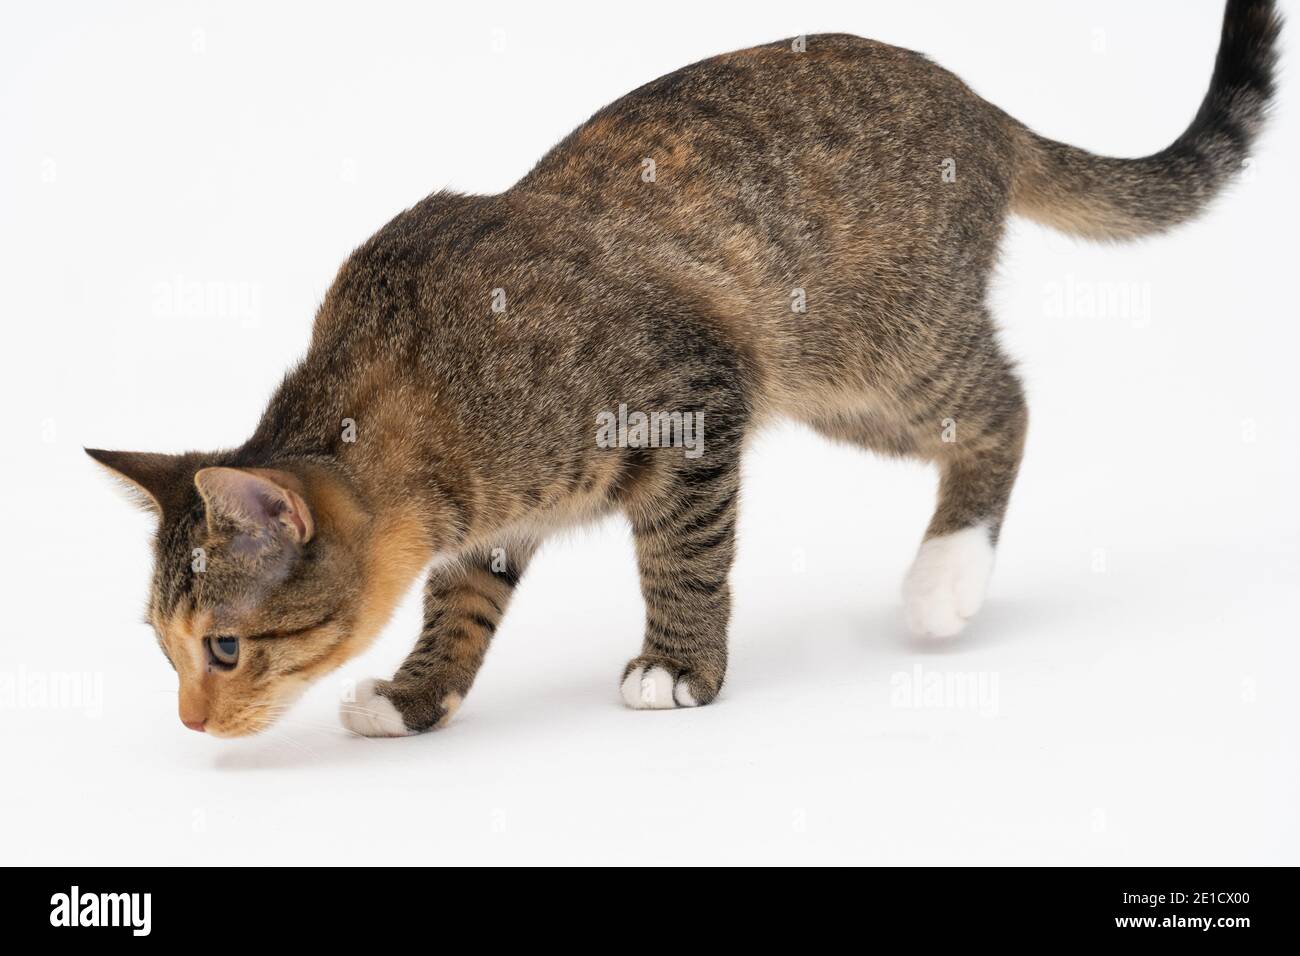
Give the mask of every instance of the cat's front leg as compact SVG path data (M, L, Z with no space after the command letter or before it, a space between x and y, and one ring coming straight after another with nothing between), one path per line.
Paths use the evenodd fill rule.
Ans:
M711 439L710 455L685 463L673 473L649 506L630 511L647 615L642 653L625 665L620 690L627 706L637 709L664 709L709 704L720 690L727 666L727 630L730 607L729 574L734 557L739 461L736 446Z
M407 736L445 725L450 720L469 691L516 586L535 550L535 544L517 544L473 551L431 571L425 587L423 628L415 646L391 680L368 679L358 683L353 699L342 702L339 716L346 729L363 736Z

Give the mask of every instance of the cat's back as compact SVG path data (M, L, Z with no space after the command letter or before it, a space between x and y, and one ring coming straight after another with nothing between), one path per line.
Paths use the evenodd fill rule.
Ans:
M847 34L822 34L779 41L702 60L652 81L602 108L539 161L517 188L613 195L637 184L706 185L713 179L748 177L760 184L794 174L803 162L834 166L841 163L887 163L900 147L926 145L941 136L949 141L973 138L996 113L958 78L918 52Z
M1005 115L920 53L853 36L832 33L776 42L700 61L650 82L603 108L546 155L513 191L561 197L594 229L615 237L634 237L648 255L688 265L701 276L718 269L750 294L814 274L830 278L853 262L857 271L900 271L900 264L956 241L982 248L994 244L1009 201L1012 145ZM950 182L940 179L959 157L963 170Z

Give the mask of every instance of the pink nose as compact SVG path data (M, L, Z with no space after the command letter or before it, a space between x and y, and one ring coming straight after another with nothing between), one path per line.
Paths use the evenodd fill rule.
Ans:
M204 732L205 728L205 721L183 721L185 727L194 731L200 732Z

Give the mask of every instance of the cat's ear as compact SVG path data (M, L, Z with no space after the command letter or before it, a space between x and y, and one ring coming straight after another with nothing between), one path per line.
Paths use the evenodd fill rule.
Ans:
M283 530L292 541L300 545L307 543L314 535L314 523L310 509L300 492L301 484L289 473L263 469L243 469L224 467L201 468L194 476L194 483L206 505L210 526L215 519L229 521L259 541L270 542L277 540L279 531Z
M188 471L190 466L185 456L140 452L115 451L86 448L86 453L122 481L133 499L145 509L161 515L165 504L175 500L178 492L184 492L188 484Z

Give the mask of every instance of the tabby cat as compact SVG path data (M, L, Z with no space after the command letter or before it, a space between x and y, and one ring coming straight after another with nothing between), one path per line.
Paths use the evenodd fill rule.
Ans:
M423 630L392 679L362 682L341 710L344 726L362 735L410 735L446 724L469 691L503 615L538 546L553 530L621 510L632 526L647 614L642 648L621 673L621 697L633 708L691 707L714 701L724 681L741 450L758 426L784 416L863 449L934 462L941 472L937 507L903 587L906 621L918 635L955 636L981 606L1026 433L1026 403L985 301L1005 221L1012 212L1089 239L1124 240L1160 232L1192 218L1236 176L1268 110L1280 22L1272 0L1230 0L1210 89L1190 126L1169 148L1143 159L1104 158L1036 135L920 54L848 35L806 36L708 59L649 83L596 113L502 195L434 194L399 215L348 257L319 309L307 355L286 376L249 441L234 450L173 455L87 450L129 483L159 516L148 618L180 680L179 711L185 726L224 737L253 733L273 722L308 684L368 646L414 579L426 571Z

